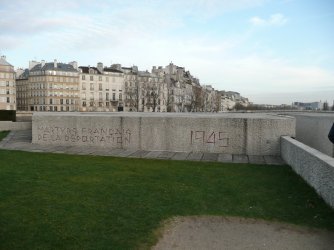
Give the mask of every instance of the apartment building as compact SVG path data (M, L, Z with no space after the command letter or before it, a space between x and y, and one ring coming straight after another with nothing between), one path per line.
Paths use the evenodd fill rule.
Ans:
M123 111L124 103L124 73L120 70L114 67L103 67L103 63L98 63L97 67L83 66L79 66L80 76L79 84L80 92L80 111L103 111L108 112Z
M54 62L48 63L44 61L35 64L29 71L28 84L27 89L28 109L31 111L79 111L79 73L76 62L66 64L64 63L58 63L56 59Z
M246 107L249 103L247 98L242 97L239 93L230 91L217 91L210 85L201 86L199 80L191 75L185 68L177 66L171 63L165 67L153 67L151 72L147 71L139 71L137 66L123 67L119 64L114 64L109 67L104 67L102 63L97 63L97 67L85 66L78 67L77 62L66 63L60 63L56 61L50 63L33 61L29 61L29 69L23 70L18 68L17 73L16 86L17 98L16 102L18 110L33 111L52 111L113 112L121 111L154 112L214 112L232 110L238 102ZM1 95L1 93L8 94L15 93L15 81L0 81L0 100L7 105L2 108L11 108L7 101L15 103L15 94L11 96ZM2 58L1 63L13 71L13 67ZM0 77L14 77L7 74L0 73Z
M21 70L23 69L18 69L16 72L16 84L17 104L17 110L22 111L28 111L29 109L28 100L28 96L29 76L29 69Z
M167 85L164 80L164 78L157 74L154 74L147 71L139 71L138 74L139 98L139 111L146 112L167 112Z
M1 55L0 60L0 110L16 110L16 93L15 74L14 67L9 63L6 61L6 57Z

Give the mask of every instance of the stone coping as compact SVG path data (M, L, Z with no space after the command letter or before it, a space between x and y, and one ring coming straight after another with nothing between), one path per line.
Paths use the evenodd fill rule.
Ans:
M119 117L150 117L165 118L174 117L197 118L225 118L246 119L275 119L273 120L282 119L293 119L295 118L285 115L274 114L266 113L217 113L170 113L154 112L150 113L146 112L36 112L33 114L33 118L39 116L71 116L75 117L90 116L103 116L110 117L114 116Z

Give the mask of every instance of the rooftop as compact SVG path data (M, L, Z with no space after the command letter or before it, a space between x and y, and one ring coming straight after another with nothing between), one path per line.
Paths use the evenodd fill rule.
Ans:
M0 59L0 65L11 66L13 66L11 64L6 61L6 57L5 56L1 56Z
M43 67L42 64L38 64L33 67L30 71L32 72L37 71L58 70L56 71L79 72L70 64L60 63L56 63L52 62L50 63L45 63ZM55 65L56 64L56 67L54 67Z

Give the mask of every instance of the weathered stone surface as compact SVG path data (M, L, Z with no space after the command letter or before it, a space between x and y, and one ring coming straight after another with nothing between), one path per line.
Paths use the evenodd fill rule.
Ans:
M264 164L266 163L263 156L258 156L250 155L248 156L249 162L249 163L254 164Z
M159 151L198 152L229 154L275 155L280 154L280 136L285 135L294 136L295 122L293 118L263 114L203 114L193 113L189 114L153 113L58 113L34 113L33 118L33 143L48 145L94 146L110 148L118 148L134 150Z
M287 136L281 138L282 143L281 150L282 150L281 154L284 161L292 167L294 171L298 174L315 189L320 196L334 209L334 158L330 157L327 155L302 143Z
M246 155L233 155L233 163L248 163L248 156Z
M175 160L186 160L188 156L190 153L186 152L176 152L172 158L170 159Z
M187 160L198 161L200 161L202 159L203 155L203 153L195 152L193 152L189 154L187 158Z
M4 121L0 121L0 131L4 131L9 130L13 131L18 130L28 130L32 128L32 123L30 122L20 122Z
M158 158L161 154L163 152L159 151L151 151L142 158Z
M217 161L220 162L228 163L233 162L233 159L232 154L219 154L218 157Z
M218 158L218 154L216 153L204 153L202 159L202 161L205 161L216 162Z
M176 152L168 151L164 151L156 158L163 159L170 159L174 156Z
M280 158L282 157L276 156L264 156L265 163L271 165L285 165L285 162Z
M149 151L143 150L138 150L136 151L128 156L128 157L141 158L145 156L145 155L149 153Z
M334 122L334 113L332 112L330 113L291 113L288 115L294 116L296 120L296 139L299 141L328 155L334 157L334 145L329 141L328 136L330 129Z

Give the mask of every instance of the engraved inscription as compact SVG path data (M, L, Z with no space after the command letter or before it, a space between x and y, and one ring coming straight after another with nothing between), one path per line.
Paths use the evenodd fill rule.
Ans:
M38 130L38 141L51 142L57 142L55 141L64 142L68 142L84 144L109 144L113 146L128 146L131 142L131 132L129 129L113 128L108 128L104 127L98 128L86 128L88 127L80 128L72 128L66 127L48 126L44 127L39 125Z
M208 144L214 144L215 146L222 147L228 147L229 145L229 138L227 133L226 132L208 131L210 132L198 130L194 131L192 130L190 134L190 138L191 144L203 144L201 145Z

